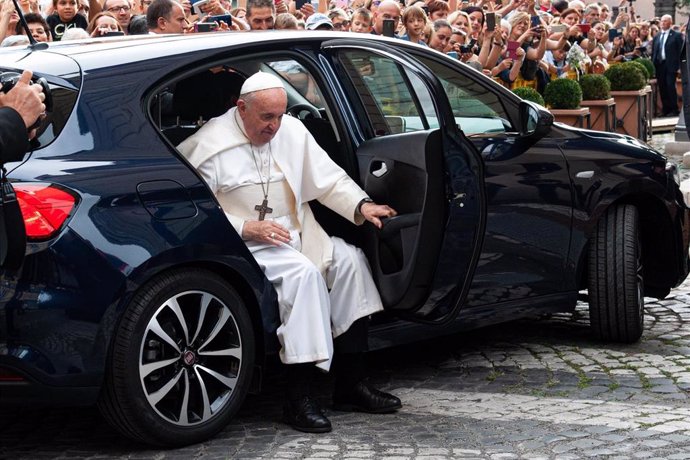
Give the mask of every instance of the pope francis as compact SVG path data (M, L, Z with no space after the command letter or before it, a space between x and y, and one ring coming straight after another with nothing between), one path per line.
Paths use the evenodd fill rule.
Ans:
M375 204L366 194L319 146L300 121L284 114L287 106L287 95L280 79L269 73L259 72L244 81L236 107L207 123L195 134L177 147L199 172L215 194L232 225L242 237L262 269L277 291L281 324L277 332L281 346L280 359L286 365L287 385L284 420L297 430L309 432L329 432L332 426L310 394L309 383L314 365L328 372L333 360L336 379L333 400L335 409L380 413L392 412L402 407L399 398L370 387L364 380L363 357L367 342L367 318L383 308L367 262L361 250L336 237L329 237L316 221L308 203L315 199L357 225L367 220L380 228L382 224L379 218L395 216L397 212L388 206Z

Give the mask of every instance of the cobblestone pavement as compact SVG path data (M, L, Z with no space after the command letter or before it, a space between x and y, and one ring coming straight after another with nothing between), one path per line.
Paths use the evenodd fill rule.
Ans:
M310 435L294 432L280 422L281 409L278 379L269 377L264 394L250 397L236 420L213 440L183 449L159 451L136 445L114 434L94 409L4 409L0 415L0 458L270 458L387 458L391 459L474 458L508 459L517 458L690 458L690 331L686 325L690 318L690 282L684 284L663 301L647 299L645 331L641 342L631 345L607 345L595 342L589 335L587 308L582 303L574 313L524 320L433 341L371 353L372 381L402 398L405 408L392 416L329 412L335 431L324 435ZM316 383L325 404L328 400L329 376L324 376Z
M686 282L662 301L647 299L645 331L641 342L630 345L599 344L590 337L586 305L580 304L575 312L525 320L370 354L373 383L400 396L405 407L396 414L382 415L328 412L335 431L322 435L308 435L291 430L280 422L281 404L279 378L269 375L262 395L250 396L235 421L216 437L204 443L177 450L154 450L134 444L113 432L94 408L64 409L0 409L0 458L95 458L167 459L171 458L364 459L528 458L532 459L629 458L690 459L690 404L690 282ZM316 383L325 405L332 382L324 375Z

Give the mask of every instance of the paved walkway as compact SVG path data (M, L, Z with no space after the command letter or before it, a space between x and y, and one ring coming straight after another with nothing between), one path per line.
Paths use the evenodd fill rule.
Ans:
M393 415L372 415L330 412L335 431L325 435L307 435L295 432L280 423L280 388L277 379L269 379L265 394L250 397L237 419L215 438L203 444L171 451L147 450L115 435L94 409L3 410L0 416L0 458L336 458L440 459L451 458L654 458L673 459L690 458L690 328L690 283L685 283L664 301L647 300L645 333L641 342L630 346L600 344L590 339L586 306L580 305L575 313L517 322L434 341L372 353L373 381L403 398L404 409ZM323 389L321 397L326 403L331 382L326 375L316 385Z

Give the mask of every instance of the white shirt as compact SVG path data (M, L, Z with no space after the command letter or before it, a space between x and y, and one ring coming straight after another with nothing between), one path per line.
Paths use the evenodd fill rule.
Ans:
M660 43L660 52L661 60L665 60L666 59L665 52L665 43L668 37L669 31L670 30L666 30L661 32Z

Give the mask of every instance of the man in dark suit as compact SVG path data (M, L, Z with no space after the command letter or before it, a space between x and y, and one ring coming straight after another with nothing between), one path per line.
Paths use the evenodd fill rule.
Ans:
M676 76L680 66L680 57L683 44L682 34L671 29L673 21L671 15L664 15L661 19L661 31L653 38L652 53L652 60L656 69L656 76L660 95L662 103L662 116L678 116L678 111L676 85Z
M20 160L28 148L28 141L36 132L28 133L27 129L46 111L43 102L45 96L40 85L29 85L32 75L31 71L24 71L20 79L11 91L5 94L0 91L0 158L3 162Z

